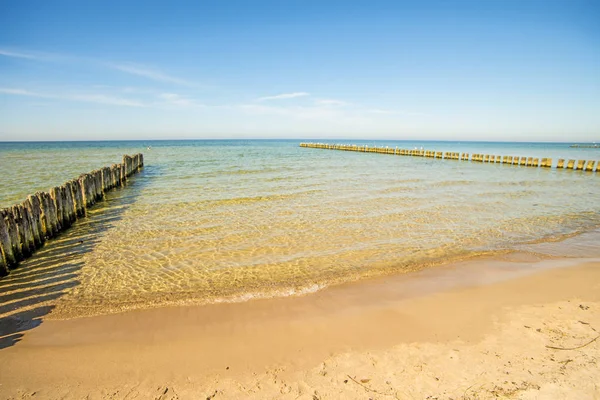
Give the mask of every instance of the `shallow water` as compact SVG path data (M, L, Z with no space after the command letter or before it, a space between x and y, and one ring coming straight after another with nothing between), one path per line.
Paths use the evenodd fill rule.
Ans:
M169 141L161 142L129 142L25 144L0 144L0 168L4 171L0 194L0 207L21 200L26 194L56 185L89 170L120 161L122 154L144 152L145 168L126 187L113 193L86 218L23 265L40 265L49 254L57 260L66 253L75 259L77 284L63 289L55 315L78 316L168 304L239 301L257 297L283 296L314 291L325 286L383 274L404 272L484 254L521 250L530 243L551 243L566 236L592 232L600 226L600 174L572 171L376 154L300 148L299 141ZM600 160L600 149L573 149L564 144L527 144L371 141L362 143L379 146L520 156L547 157Z

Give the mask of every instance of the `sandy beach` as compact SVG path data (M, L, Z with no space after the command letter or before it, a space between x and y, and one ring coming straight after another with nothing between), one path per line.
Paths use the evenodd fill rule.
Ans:
M478 260L405 275L334 287L306 296L204 306L171 307L68 320L45 320L41 325L26 332L21 340L0 350L0 398L88 399L274 399L425 399L546 398L592 399L600 397L600 340L596 340L600 334L600 263L574 260L537 260L526 257L503 260Z

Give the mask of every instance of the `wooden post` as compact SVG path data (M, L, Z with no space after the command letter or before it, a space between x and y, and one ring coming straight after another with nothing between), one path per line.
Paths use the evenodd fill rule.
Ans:
M0 211L0 218L3 218L7 226L8 233L10 240L11 251L14 256L15 261L14 265L16 266L23 258L22 249L17 226L15 220L13 213L11 208L6 208Z
M86 208L92 206L95 202L95 195L96 191L94 185L95 187L95 181L90 174L83 174L80 178L80 183L82 186L84 195L84 199Z
M30 257L33 252L35 248L34 240L32 230L29 221L29 217L26 213L25 208L20 204L11 207L12 212L16 227L17 228L18 238L21 244L21 251L23 259Z
M527 162L527 158L525 157L521 157L520 160L520 165L522 166L526 166Z
M120 165L121 173L121 180L122 184L126 182L127 178L125 163L121 163Z
M102 177L102 184L103 192L106 192L112 189L112 180L110 174L110 170L108 167L104 167L100 169Z
M58 226L57 230L60 231L63 229L63 213L64 207L62 195L60 187L55 187L50 190L50 195L55 205L56 209L56 215Z
M586 171L590 171L590 172L594 170L594 167L595 161L588 161L585 168Z
M86 215L86 208L84 198L84 194L81 183L80 179L75 179L70 181L75 212L77 217L82 217Z
M531 166L535 167L539 167L539 159L537 158L533 158L533 161Z
M583 170L584 168L585 160L579 160L577 164L576 170Z
M557 169L563 169L564 167L565 160L563 159L559 159L557 165Z
M39 197L35 195L29 195L26 201L25 206L29 209L29 213L31 216L35 242L36 240L36 247L39 248L44 244L45 240L45 235L43 230L42 217L42 211L40 203Z
M3 249L1 238L2 233L0 231L0 277L5 276L9 274L9 270L5 255ZM3 223L4 222L0 222L0 230L2 229Z
M77 218L76 201L75 201L73 185L71 181L67 181L63 186L64 194L66 201L66 208L65 206L66 213L66 217L68 221L69 226L73 224Z
M97 201L98 201L102 199L104 195L103 187L102 182L102 172L99 170L95 170L92 172L95 182L95 190L96 188L95 197Z
M59 224L56 205L52 198L50 194L46 192L41 192L44 200L44 211L47 211L47 218L46 220L49 228L48 232L50 237L53 237L57 235L61 228Z
M574 169L575 160L569 160L567 164L566 169Z
M0 269L0 274L7 274L9 269L15 267L18 263L17 257L13 250L12 238L10 234L9 224L7 212L7 209L0 209L0 251L0 255L2 259L0 262L3 265Z

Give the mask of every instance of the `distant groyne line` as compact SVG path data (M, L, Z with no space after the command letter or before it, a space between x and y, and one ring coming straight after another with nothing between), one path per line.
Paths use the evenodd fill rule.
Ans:
M29 257L49 239L56 236L69 227L79 218L85 217L87 209L103 198L105 192L124 185L128 177L139 171L143 166L143 154L139 153L132 156L124 155L121 163L95 170L68 181L63 185L52 188L47 192L38 192L28 196L24 202L0 210L0 276L5 276L22 261Z
M300 143L300 147L323 149L348 151L365 152L406 156L425 157L439 159L468 161L472 162L491 163L515 165L530 167L536 167L577 170L593 172L593 171L600 172L600 161L575 160L571 159L565 163L565 159L559 159L555 167L551 158L540 158L516 156L508 156L481 154L474 154L454 152L442 152L427 150L390 148L388 147L374 147L343 144L305 143Z

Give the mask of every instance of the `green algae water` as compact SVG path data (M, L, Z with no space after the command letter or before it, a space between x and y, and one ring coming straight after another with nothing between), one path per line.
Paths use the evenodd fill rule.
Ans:
M300 148L298 140L233 141L172 141L36 143L0 143L0 207L12 205L38 190L45 190L91 170L120 161L123 154L144 153L145 168L123 188L112 192L69 231L52 241L0 283L5 313L24 304L30 308L51 301L55 318L65 318L176 304L204 304L310 293L330 285L381 275L402 273L485 254L513 251L531 243L554 243L561 238L593 233L600 228L600 173L524 167L366 153ZM353 141L348 143L404 148L535 157L568 158L600 161L600 148L570 148L568 144L443 142ZM27 282L39 288L39 301L23 302L31 297L21 294L19 282Z

